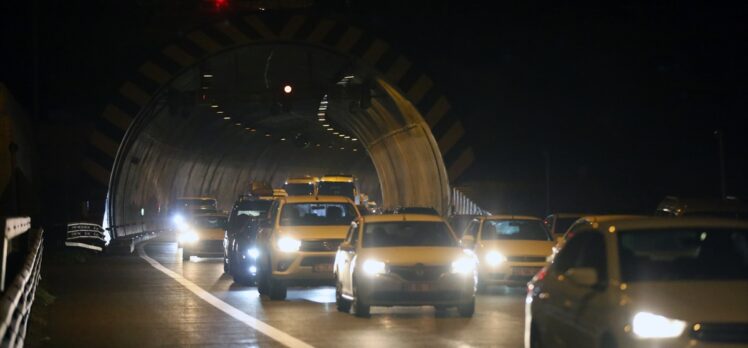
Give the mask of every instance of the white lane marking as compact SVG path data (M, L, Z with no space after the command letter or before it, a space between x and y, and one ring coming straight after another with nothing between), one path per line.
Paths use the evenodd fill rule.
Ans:
M138 248L139 256L146 261L153 267L175 280L194 294L218 309L239 321L271 338L276 341L288 347L297 348L312 348L314 347L247 314L214 296L197 285L183 277L183 276L167 268L154 259L148 256L143 249L142 243Z

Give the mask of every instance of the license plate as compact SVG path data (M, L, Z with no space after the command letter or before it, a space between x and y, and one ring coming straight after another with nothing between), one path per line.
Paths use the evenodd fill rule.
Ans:
M313 271L316 272L332 272L333 270L333 264L316 264L314 265L313 266Z
M415 292L423 292L430 291L431 289L431 284L427 283L409 283L405 285L405 289L406 291Z
M512 268L512 274L516 276L534 276L540 269L541 268L533 267L516 267Z

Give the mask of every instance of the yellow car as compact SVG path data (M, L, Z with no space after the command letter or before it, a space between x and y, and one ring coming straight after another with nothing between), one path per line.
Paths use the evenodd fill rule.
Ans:
M546 264L548 256L552 254L554 242L540 218L528 216L494 215L475 219L468 225L462 238L462 242L465 247L472 248L479 259L478 276L478 290L483 291L488 285L524 285Z
M263 295L269 295L272 300L285 300L288 286L293 285L307 286L333 283L333 263L339 244L343 241L352 221L360 216L350 199L340 196L288 196L275 200L269 211L269 220L263 222L257 237L258 258L257 265L258 291Z
M320 178L314 177L308 177L288 178L285 182L283 188L286 192L288 196L313 196L317 194L317 186Z
M352 225L346 239L339 248L335 262L336 286L336 303L338 311L347 312L353 307L355 315L365 317L369 315L371 306L413 306L432 305L441 313L449 307L457 307L459 314L464 317L470 317L474 314L477 259L472 252L464 250L446 222L440 216L412 214L367 215Z
M182 248L182 259L186 261L193 255L218 254L223 254L223 246L224 232L228 217L224 214L213 214L205 214L193 216L188 222L180 226L177 233L178 246Z

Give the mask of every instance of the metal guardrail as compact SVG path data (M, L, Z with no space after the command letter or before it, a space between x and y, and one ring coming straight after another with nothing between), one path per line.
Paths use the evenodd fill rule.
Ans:
M3 240L2 271L2 277L0 281L3 286L2 299L0 306L0 335L1 339L0 346L5 347L23 347L27 325L37 286L39 282L43 248L42 242L43 238L43 233L42 229L30 230L30 218L10 218L5 220L5 224ZM25 253L24 260L12 281L5 287L7 282L5 278L11 270L7 269L13 240L26 233L27 242L17 250Z

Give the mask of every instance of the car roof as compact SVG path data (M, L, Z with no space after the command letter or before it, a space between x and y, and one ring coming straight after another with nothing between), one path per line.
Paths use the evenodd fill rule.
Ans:
M415 221L438 222L445 222L444 219L439 216L427 214L383 214L381 215L369 215L362 217L363 223L372 222L386 222L409 221Z
M322 182L354 182L355 178L353 176L349 175L326 175L320 178L321 183Z
M598 229L603 230L608 230L612 225L617 230L642 230L672 228L727 228L748 229L748 221L733 219L683 217L679 218L667 217L646 217L638 219L616 220L611 220L599 223Z
M198 200L216 200L216 198L207 196L183 196L181 197L177 197L176 200L183 200L187 199Z
M351 200L344 196L330 196L321 195L317 196L289 196L278 198L287 203L311 203L315 202L324 203L349 203L353 204Z
M580 217L580 220L584 220L590 223L601 223L613 221L629 220L644 219L650 216L640 215L618 214L605 214L603 215L592 215L584 216Z
M479 218L482 220L534 220L541 221L542 219L538 217L534 216L520 215L491 215L487 216L483 216Z
M577 218L585 216L590 214L576 213L555 213L550 215L550 216L554 216L558 218L572 218L576 217Z
M298 177L288 178L285 182L285 184L294 183L310 184L314 183L319 182L319 178L317 177L312 177L306 176L308 177Z

